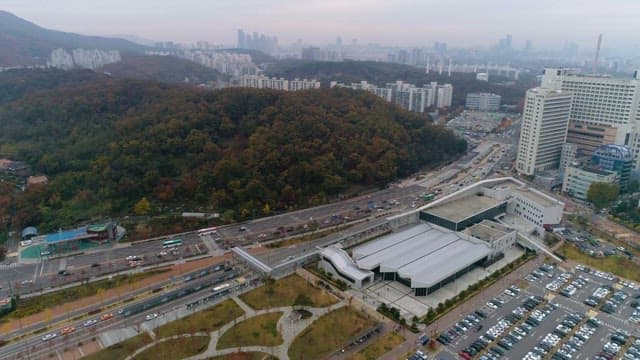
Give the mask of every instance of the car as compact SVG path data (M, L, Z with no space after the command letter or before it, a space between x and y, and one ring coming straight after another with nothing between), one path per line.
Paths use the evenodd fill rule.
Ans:
M98 323L98 320L96 319L92 319L85 321L83 324L84 327L89 327L94 325Z
M494 310L498 308L498 306L497 306L491 302L487 302L486 304L489 308L494 309Z
M102 315L100 319L103 321L105 321L110 319L115 315L112 313L106 313Z
M145 319L148 320L146 321L152 320L158 317L158 314L157 313L154 313L146 315Z
M20 284L22 285L26 285L33 284L33 280L29 280L31 279L27 280L23 280Z
M47 334L42 337L42 341L46 341L44 342L54 339L56 336L57 338L57 333L49 333L51 334Z
M61 335L66 335L71 333L75 331L76 330L75 327L71 326L70 327L66 327L61 330Z
M93 268L102 266L98 263L95 263L91 264L92 269Z

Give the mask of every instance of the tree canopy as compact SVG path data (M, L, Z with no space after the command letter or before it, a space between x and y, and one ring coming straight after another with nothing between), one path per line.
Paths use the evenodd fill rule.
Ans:
M323 203L332 195L347 192L355 186L375 187L429 166L451 159L466 150L466 142L442 127L433 125L428 117L407 112L390 105L370 94L342 89L326 89L293 93L246 89L206 90L139 80L120 80L100 77L92 81L81 81L76 85L25 92L21 98L0 105L0 152L26 162L51 178L47 187L27 191L29 208L17 225L42 223L43 229L56 228L96 216L130 214L135 208L138 213L155 212L179 206L224 213L226 219L237 220L267 213ZM0 92L5 85L0 72Z
M601 182L595 182L590 185L587 194L587 199L597 207L595 208L603 208L607 206L618 198L620 191L620 187L616 184L612 184Z

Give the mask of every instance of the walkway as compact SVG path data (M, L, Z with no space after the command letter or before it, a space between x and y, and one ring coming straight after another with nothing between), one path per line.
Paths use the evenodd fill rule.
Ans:
M184 360L196 360L239 352L261 352L273 355L282 360L288 360L288 349L298 334L299 334L321 316L329 312L340 308L347 305L344 300L325 308L299 307L310 312L312 316L306 319L297 320L293 320L291 315L294 310L292 306L274 308L263 310L255 310L248 305L239 298L235 296L231 298L246 312L242 316L218 329L207 334L203 332L192 334L182 334L160 339L144 346L128 356L125 360L130 360L142 352L162 342L180 338L184 338L194 336L205 336L209 335L211 338L207 350L202 353ZM241 322L257 316L280 312L283 314L278 321L277 328L280 330L283 341L281 345L268 347L266 346L249 346L221 349L217 349L219 339L229 330L237 324Z

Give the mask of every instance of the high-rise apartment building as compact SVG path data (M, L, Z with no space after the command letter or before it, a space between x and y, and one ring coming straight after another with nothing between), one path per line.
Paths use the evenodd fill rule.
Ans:
M562 147L565 141L571 108L572 94L566 91L538 88L527 90L525 101L525 105L523 110L521 134L517 157L516 168L518 172L528 175L533 175L537 172L557 168L559 164Z
M452 84L437 85L436 106L439 108L450 107L452 103L453 89Z
M272 89L288 91L295 91L320 88L320 82L316 80L299 79L289 80L282 78L272 78L262 75L244 75L240 77L240 87L267 89Z
M567 140L576 144L589 155L599 146L608 144L629 145L633 147L635 167L640 169L640 115L638 111L640 100L640 77L637 71L631 78L617 78L599 75L582 75L571 69L546 69L542 81L542 88L555 89L572 92L573 98Z

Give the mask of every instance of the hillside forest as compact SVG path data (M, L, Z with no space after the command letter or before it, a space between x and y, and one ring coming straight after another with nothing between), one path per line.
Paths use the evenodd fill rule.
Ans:
M61 75L57 70L23 70L0 73L0 154L26 162L50 179L48 185L16 193L6 186L0 186L0 218L10 217L14 228L37 224L45 231L107 216L146 215L180 209L221 212L225 221L236 221L326 202L333 196L357 189L379 187L421 169L448 161L465 151L467 143L442 127L433 125L427 116L407 112L367 93L341 89L324 89L291 93L275 91L246 89L207 90L142 80L121 80L80 72Z

